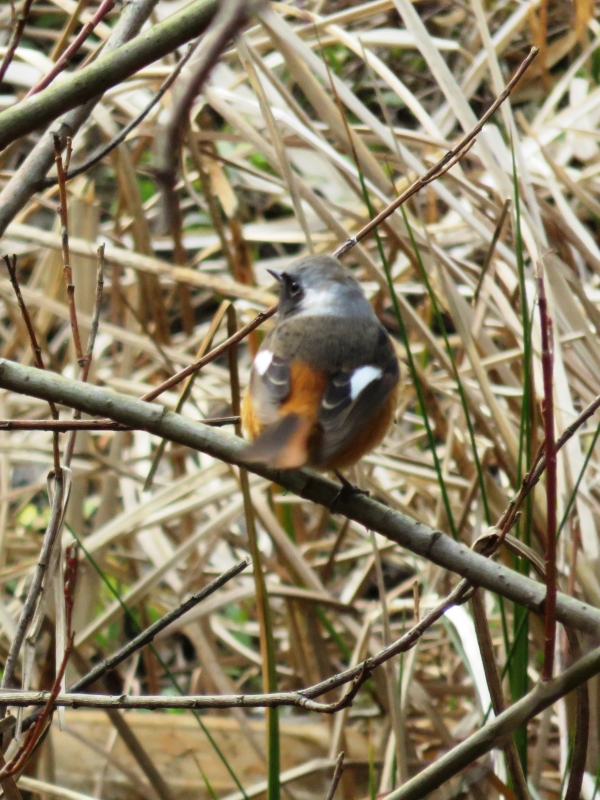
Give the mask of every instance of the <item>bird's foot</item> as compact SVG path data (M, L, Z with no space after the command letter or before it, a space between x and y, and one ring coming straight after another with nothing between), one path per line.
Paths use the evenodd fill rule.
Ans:
M331 511L334 511L335 505L341 500L346 499L354 495L358 495L369 496L370 491L361 489L357 486L346 479L338 470L334 470L334 473L340 482L341 483L341 487L338 493L335 497L331 505Z

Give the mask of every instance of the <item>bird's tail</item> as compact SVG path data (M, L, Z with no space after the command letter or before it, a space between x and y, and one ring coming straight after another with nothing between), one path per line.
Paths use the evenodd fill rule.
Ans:
M282 417L276 422L265 427L255 440L249 444L243 455L244 459L251 462L259 462L275 468L284 469L292 469L302 467L307 463L309 455L309 439L313 425L311 421L296 414L291 413Z

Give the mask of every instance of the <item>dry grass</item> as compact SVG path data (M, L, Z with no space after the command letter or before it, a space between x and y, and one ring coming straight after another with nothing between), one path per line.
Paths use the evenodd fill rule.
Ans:
M182 229L168 227L173 209L155 174L170 113L194 67L194 56L172 89L118 148L91 170L67 183L71 261L81 338L88 339L94 305L97 243L106 242L105 286L90 381L139 397L228 336L226 299L242 326L275 300L268 268L282 268L303 252L332 252L370 218L361 180L376 213L437 160L484 112L534 43L541 55L463 160L389 219L345 258L395 338L404 376L396 423L381 447L360 463L352 479L394 508L470 543L501 516L544 437L540 405L543 395L536 270L542 270L553 324L555 423L559 434L600 391L600 326L598 20L585 0L517 3L416 3L386 0L351 5L313 0L299 5L272 4L221 57L190 113L191 126L178 156L177 198ZM76 666L98 660L248 552L248 531L237 469L168 443L149 488L144 488L159 444L145 432L98 432L78 434L62 544L77 538L85 545L76 592L74 627L78 658L66 677L72 683ZM262 478L249 476L276 645L276 678L279 691L308 686L380 649L450 591L456 578L348 521L279 491ZM325 797L336 753L344 749L348 763L337 794L349 798L387 792L480 726L490 700L469 607L462 605L433 627L408 654L377 670L352 706L332 717L282 710L282 772L303 775L284 791L292 798ZM251 693L263 690L255 583L249 570L161 635L155 649L185 693ZM54 461L50 432L0 432L0 653L5 661L50 516L45 478ZM19 786L37 796L126 798L146 794L150 780L100 712L68 711L62 732L56 722ZM77 376L62 269L58 192L54 186L36 192L5 231L1 252L18 255L18 273L48 369ZM558 520L569 510L558 544L559 588L600 607L600 456L594 417L562 449L558 459ZM191 715L125 715L174 797L237 797L237 788ZM16 101L48 70L76 6L54 0L33 6L0 96L3 109ZM108 91L73 142L72 164L80 163L144 107L181 54L173 54ZM515 699L539 678L544 627L533 616L509 654L522 613L488 594L485 599L497 664L506 669L505 696ZM558 797L569 759L574 710L569 698L530 725L517 747L528 753L530 786L543 797ZM265 715L238 710L202 716L249 796L265 791ZM177 386L157 401L194 419L229 415L232 409L231 366L226 356L202 369L182 403ZM25 687L51 686L55 660L54 580L44 595L45 616L17 671ZM175 693L158 657L147 648L121 667L112 693ZM30 365L33 357L7 274L0 278L0 355ZM497 753L448 782L438 796L496 796L507 774ZM546 501L543 481L514 533L539 554L545 549ZM388 263L436 446L434 459L389 294L381 252ZM591 800L600 760L599 683L591 680L591 729L583 796ZM0 391L0 418L48 419L47 403ZM26 137L0 153L0 181L7 183L32 145ZM237 352L242 386L261 332L251 334ZM118 12L112 12L82 49L87 58L108 35ZM0 7L0 60L11 31L10 6ZM556 672L568 664L567 645L559 633ZM175 4L159 0L154 15L163 20Z

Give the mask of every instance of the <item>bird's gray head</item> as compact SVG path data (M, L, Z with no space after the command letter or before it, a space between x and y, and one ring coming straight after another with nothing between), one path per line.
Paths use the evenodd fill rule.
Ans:
M292 316L318 316L325 315L354 317L360 315L373 313L370 305L366 299L359 284L335 257L323 255L305 257L295 262L286 270L280 273L268 270L280 282L279 305L279 315L281 319Z

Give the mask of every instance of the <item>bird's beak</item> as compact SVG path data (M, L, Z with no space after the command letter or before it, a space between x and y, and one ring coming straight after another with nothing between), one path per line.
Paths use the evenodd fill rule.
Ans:
M281 283L282 279L282 273L279 272L275 270L267 268L267 272L274 278L279 282Z

